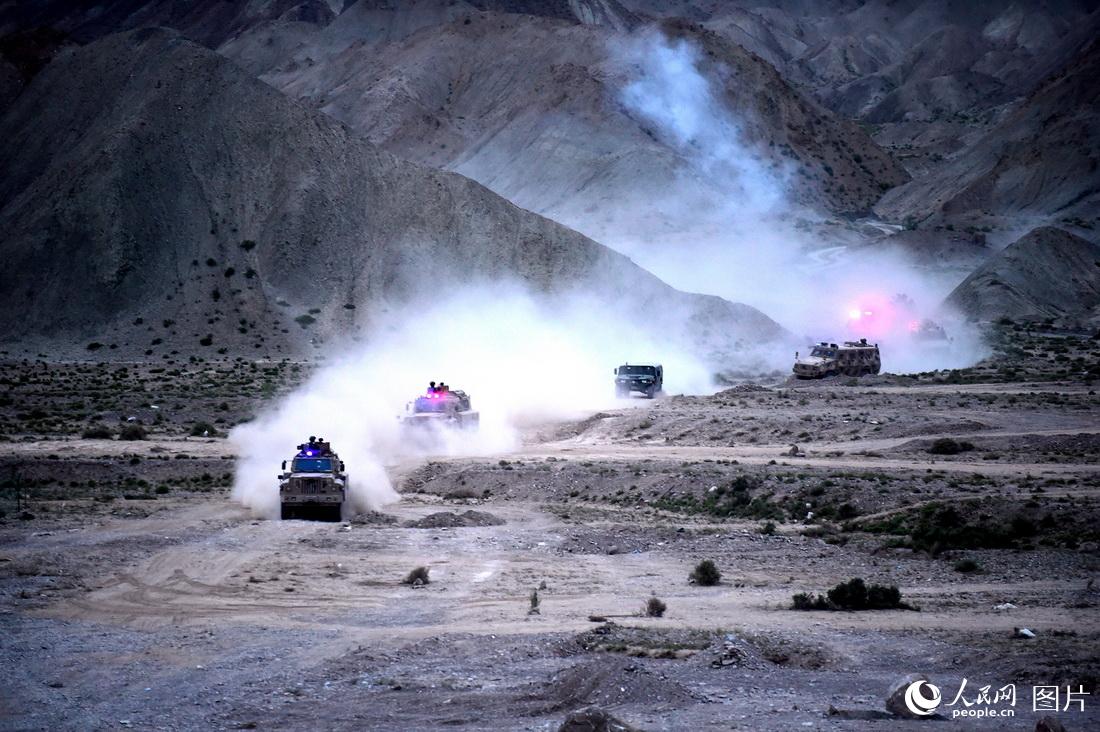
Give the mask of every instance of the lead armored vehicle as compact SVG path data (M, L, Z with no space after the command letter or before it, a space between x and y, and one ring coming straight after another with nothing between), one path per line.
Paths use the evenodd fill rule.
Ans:
M814 346L808 356L801 356L797 353L792 373L798 378L807 379L839 375L856 376L879 373L881 369L881 361L878 344L869 344L865 338L858 341L849 341L840 346L834 343L822 342Z
M348 482L344 464L324 439L311 436L308 442L298 446L298 452L290 461L290 469L287 471L287 460L282 463L283 472L279 476L279 490L282 519L300 519L335 522L342 520L348 500Z
M629 397L633 392L638 392L651 399L655 397L663 389L663 367L658 364L623 364L614 370L615 379L616 395L621 398Z

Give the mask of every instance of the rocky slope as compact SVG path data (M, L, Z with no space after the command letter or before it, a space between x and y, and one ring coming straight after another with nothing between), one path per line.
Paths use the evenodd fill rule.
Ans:
M1092 317L1100 303L1100 246L1058 228L1042 227L1030 232L978 268L950 294L946 302L973 320L993 321L1006 317L1015 320L1041 320L1049 318L1081 321Z
M65 0L0 4L0 111L16 102L35 72L59 48L123 28L165 24L226 56L276 89L347 125L346 138L360 136L399 157L472 178L517 204L641 258L655 247L752 237L804 238L827 246L882 249L896 244L932 270L949 263L960 278L998 246L1037 226L1052 224L1095 242L1100 227L1097 43L1100 11L1090 0L1024 0L1010 4L971 4L932 0L771 0L479 0L203 2L181 4L162 0L111 0L94 8ZM258 249L233 247L184 262L212 260L203 297L211 299L217 281L222 313L195 312L192 340L231 316L224 308L226 287L249 296L257 277L234 287L216 277L254 271ZM320 307L279 291L274 297L291 309L267 336L286 348L321 329L286 322L302 315L366 319L364 311ZM781 217L738 220L734 214L750 205L754 194L727 174L732 159L779 191ZM888 223L870 222L872 230L912 229L886 240L859 227L807 221L787 202L851 217L870 211ZM240 225L241 216L204 203L205 182L195 204L146 198L151 208L211 209L250 242L261 234ZM694 131L669 130L624 93L641 80L651 108L696 125ZM229 156L246 136L233 127L233 136L199 140L187 129L187 145L218 144L221 157ZM239 120L235 99L208 100L211 118ZM702 103L679 108L695 72L708 85ZM177 136L179 127L156 116L139 129L141 146L160 124ZM236 317L244 331L226 335L255 347L250 317ZM664 54L668 77L655 87L652 58ZM51 27L49 44L11 42ZM305 168L331 163L287 154L288 164ZM243 158L261 170L277 170L252 149ZM145 106L140 95L160 91L133 87L130 103ZM107 149L117 145L118 130L133 126L116 120ZM734 153L724 158L714 152L732 138ZM196 130L214 130L209 120L187 120ZM237 190L233 207L256 206ZM14 161L29 159L9 141ZM343 195L344 181L332 184L331 196ZM704 308L720 320L723 303ZM405 193L410 202L423 196L411 187ZM104 217L88 202L89 218Z
M220 0L200 0L182 3L171 0L108 0L94 4L70 0L44 0L33 3L9 2L0 3L0 36L13 32L45 27L64 32L75 40L85 43L116 32L142 27L167 26L204 45L214 46L263 21L276 20L324 25L331 21L341 4L338 0L271 0L263 2L240 2Z
M877 124L943 120L959 115L970 117L1009 102L1033 89L1042 79L1067 62L1078 45L1092 37L1098 17L1096 4L1085 0L1000 3L955 3L942 0L838 0L810 3L793 0L772 2L693 0L623 0L639 16L690 18L768 60L794 82L811 90L833 110Z
M319 32L284 23L266 23L224 45L220 49L277 88L328 113L397 155L468 175L521 206L545 214L602 241L642 239L666 228L682 234L699 225L718 226L701 214L723 208L739 195L737 188L699 163L698 157L711 154L712 139L678 139L624 102L623 92L639 75L638 61L660 50L623 48L640 40L620 33L615 22L588 24L557 17L462 11L440 4L434 16L425 2L387 12L354 5ZM865 213L885 190L906 180L906 173L856 125L839 118L792 88L768 63L715 33L686 22L668 21L660 31L672 43L683 40L696 56L698 73L712 85L713 98L730 110L728 124L750 157L777 177L789 175L782 188L793 201L831 212ZM667 88L677 81L655 80Z
M900 220L912 217L921 226L973 224L974 213L983 209L1002 219L990 223L1001 228L1017 228L1009 219L1021 211L1039 221L1070 225L1083 212L1063 210L1096 192L1092 175L1081 176L1081 162L1095 157L1091 146L1080 155L1080 134L1064 129L1075 124L1079 130L1095 108L1095 68L1082 74L1074 69L1089 65L1087 46L1100 32L1100 7L1087 0L998 3L956 3L943 0L873 0L806 3L798 0L715 2L711 0L623 0L638 16L689 17L769 61L793 84L807 90L835 113L865 122L876 141L891 151L916 179L890 195L891 204L877 208L879 214ZM1019 147L1019 153L1001 153L1007 142ZM1074 76L1078 83L1065 83L1066 76Z
M0 121L0 224L5 267L0 274L1 339L82 350L91 340L128 354L144 350L151 356L219 350L277 356L371 325L389 308L481 281L515 280L537 293L584 290L617 307L656 313L650 328L730 347L738 337L775 337L781 329L752 308L677 292L617 254L556 223L519 209L471 180L404 162L360 139L330 118L302 107L214 53L165 29L145 29L106 38L81 49L64 51L40 73Z
M1035 90L1013 112L970 147L931 172L907 185L890 192L877 207L881 214L896 219L981 221L987 218L1048 217L1090 230L1100 223L1100 83L1100 42L1094 41Z

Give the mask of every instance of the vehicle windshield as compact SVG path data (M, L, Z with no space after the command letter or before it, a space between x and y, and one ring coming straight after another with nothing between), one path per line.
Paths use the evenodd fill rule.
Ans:
M812 356L828 358L833 358L836 356L836 352L831 349L818 346L813 348L811 355Z
M637 366L626 365L618 367L618 375L645 376L655 376L657 370L652 366Z
M332 472L332 460L328 458L296 458L293 462L293 470L296 472Z

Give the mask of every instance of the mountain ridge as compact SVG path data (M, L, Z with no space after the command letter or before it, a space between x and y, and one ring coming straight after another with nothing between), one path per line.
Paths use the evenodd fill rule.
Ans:
M641 308L660 302L679 313L653 328L696 322L727 327L726 346L740 338L779 337L783 329L752 308L677 292L623 257L561 225L518 208L469 179L402 161L358 138L339 123L293 102L220 56L166 29L143 29L113 36L61 54L36 77L0 122L0 163L9 173L0 184L0 225L5 229L4 252L10 267L0 274L3 310L25 315L0 324L2 340L59 340L78 351L87 338L110 342L126 352L206 349L288 355L347 333L364 331L386 311L477 279L518 281L535 292L552 294L587 288L611 303L621 299Z

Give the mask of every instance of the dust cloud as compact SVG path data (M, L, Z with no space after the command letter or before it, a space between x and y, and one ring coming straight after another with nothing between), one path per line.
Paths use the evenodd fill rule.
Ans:
M744 135L743 123L705 72L700 50L689 41L672 39L653 29L609 43L611 62L624 79L618 101L683 160L682 184L652 202L667 224L649 233L605 231L600 239L679 289L715 295L757 307L808 343L824 340L833 342L864 337L883 346L884 369L897 373L969 366L985 354L975 328L941 307L943 299L959 281L958 272L936 271L917 265L903 250L868 243L827 216L792 201L789 193L795 172L790 165L772 162ZM924 320L933 319L944 327L949 340L934 343L918 338ZM792 354L773 353L773 367L789 370ZM888 232L897 229L884 222L868 221L864 224ZM838 232L827 240L819 233L831 229ZM636 198L623 196L633 206L639 205Z
M279 467L310 434L326 438L348 466L351 501L355 510L377 509L399 499L387 476L385 466L427 455L478 455L502 453L517 447L523 426L585 415L592 411L624 404L615 399L612 369L625 361L662 363L666 369L665 391L673 393L707 393L714 389L709 368L690 353L653 340L629 322L581 296L538 297L497 282L492 288L478 287L426 307L406 307L368 334L366 346L318 370L307 382L254 421L235 428L229 436L240 456L232 496L261 516L278 517L277 475ZM428 435L403 429L400 422L408 402L425 390L429 381L440 381L467 392L480 416L479 430L441 430Z

